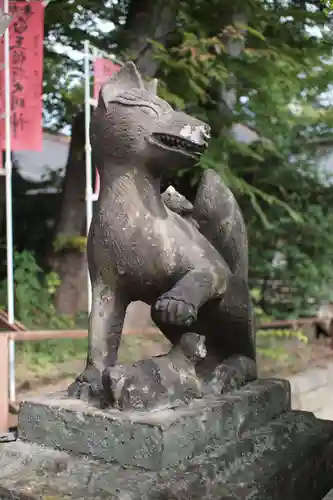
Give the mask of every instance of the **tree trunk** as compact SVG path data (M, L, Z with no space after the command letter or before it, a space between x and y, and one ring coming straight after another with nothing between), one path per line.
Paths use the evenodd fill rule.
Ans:
M146 77L154 77L158 69L158 61L154 59L154 49L149 40L154 40L163 45L165 45L176 28L177 16L181 2L178 0L170 0L166 2L163 0L131 0L124 28L119 34L119 45L124 48L125 59L134 61L140 73Z
M65 176L63 184L62 199L62 203L56 230L57 235L68 236L84 234L85 214L85 116L84 112L79 112L73 120L72 127L72 132Z
M85 251L78 249L71 249L59 253L52 259L54 272L56 271L61 281L61 283L55 295L55 305L57 313L59 314L72 316L81 311L87 311L88 306L87 297L87 264Z
M80 112L74 119L72 125L72 134L63 187L61 208L51 251L51 263L54 270L58 273L61 283L56 293L55 300L56 311L60 314L72 315L82 310L87 310L87 272L84 240L85 230L85 136L84 130L85 118L84 113Z

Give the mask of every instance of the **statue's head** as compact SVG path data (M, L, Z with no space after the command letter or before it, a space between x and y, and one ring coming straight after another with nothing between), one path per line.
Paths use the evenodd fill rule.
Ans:
M189 167L196 163L207 147L210 136L210 127L201 121L182 112L174 111L168 103L157 96L157 79L147 83L142 80L141 76L132 62L128 62L104 84L100 92L98 105L93 114L90 131L91 143L97 167L101 169L106 159L111 159L116 163L125 163L144 162L146 166L159 175L165 169L175 169Z

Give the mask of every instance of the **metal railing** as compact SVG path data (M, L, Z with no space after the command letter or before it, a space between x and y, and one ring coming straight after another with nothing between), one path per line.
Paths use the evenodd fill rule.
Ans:
M75 339L87 337L87 330L43 330L37 331L17 330L15 331L8 331L0 332L0 432L8 432L9 414L9 371L8 367L9 351L10 341L36 341L58 339ZM306 318L295 320L286 320L274 321L267 323L258 324L256 329L266 330L280 328L280 329L289 328L296 329L306 325L315 325L318 320L317 316L312 318ZM160 330L156 328L146 328L143 330L125 330L122 335L142 335L143 333L148 336L160 333Z

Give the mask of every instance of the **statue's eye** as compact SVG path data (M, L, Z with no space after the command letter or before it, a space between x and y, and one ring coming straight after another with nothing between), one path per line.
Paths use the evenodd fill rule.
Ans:
M151 107L147 106L140 106L142 111L149 116L155 117L159 115L158 114L156 110Z

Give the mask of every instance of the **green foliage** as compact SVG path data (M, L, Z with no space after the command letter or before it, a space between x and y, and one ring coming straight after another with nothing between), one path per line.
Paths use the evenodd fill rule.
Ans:
M332 12L333 8L333 0L327 0L324 2L326 6L326 13L328 14Z
M58 235L54 241L53 246L55 252L59 252L69 250L77 250L84 253L86 246L86 238L87 237L62 235Z
M331 89L333 70L331 52L333 35L328 14L332 2L325 2L328 8L324 11L320 2L275 2L251 0L237 0L229 5L219 0L180 1L176 27L167 45L155 40L146 41L154 48L154 57L158 63L157 75L160 79L160 95L175 106L210 122L213 136L209 149L192 175L193 184L198 179L201 168L214 168L235 193L244 214L248 228L250 248L250 278L254 283L283 283L282 299L288 296L288 306L272 301L267 292L263 293L261 307L270 315L297 315L310 314L316 301L329 295L333 281L332 187L319 174L316 156L318 145L331 140L333 125L333 110L320 97ZM54 41L82 51L84 39L88 38L96 46L122 58L127 48L122 35L132 0L108 3L95 0L74 2L61 0L53 0L46 10L45 106L52 117L52 126L59 127L69 122L82 100L82 60L54 52ZM237 142L228 132L234 123L242 123L256 132L257 140L250 144ZM227 114L220 93L231 88L235 90L236 98L233 113ZM245 49L235 58L226 45L226 35L235 43L245 41ZM237 11L245 14L245 21L230 27L232 14ZM98 20L114 24L111 31L102 29ZM276 266L274 262L277 252L283 253L283 264Z
M301 330L291 329L277 329L263 330L258 329L256 338L257 344L257 353L264 357L279 361L285 360L289 357L288 348L288 343L285 341L297 341L307 344L308 339ZM257 305L255 305L254 312L257 323L268 323L273 320L271 317L267 316L261 308ZM251 294L254 304L260 303L262 297L259 289L252 289Z
M87 341L86 337L81 339L56 339L39 341L21 342L17 342L18 360L25 365L28 369L33 371L37 375L41 374L45 375L45 370L49 370L48 376L50 373L50 368L59 363L64 363L73 360L84 360L87 352ZM77 371L76 366L73 372ZM62 373L63 377L66 374Z
M45 275L37 263L34 254L27 251L20 252L15 251L14 256L14 272L15 294L15 316L20 321L29 329L48 329L71 328L75 327L73 319L56 315L55 309L53 303L53 298L60 281L56 273L52 272ZM7 280L1 281L1 305L6 303Z
M29 329L36 330L55 329L73 329L79 324L82 328L86 328L87 322L87 317L79 318L74 318L57 315L53 304L53 297L60 283L59 277L53 272L45 274L36 262L34 255L30 252L24 251L20 253L15 251L14 258L15 302L15 317ZM87 347L87 339L54 339L50 340L17 342L18 359L35 372L43 371L53 363L58 363L73 359L85 359ZM7 295L7 283L5 279L0 284L0 308L4 309Z

